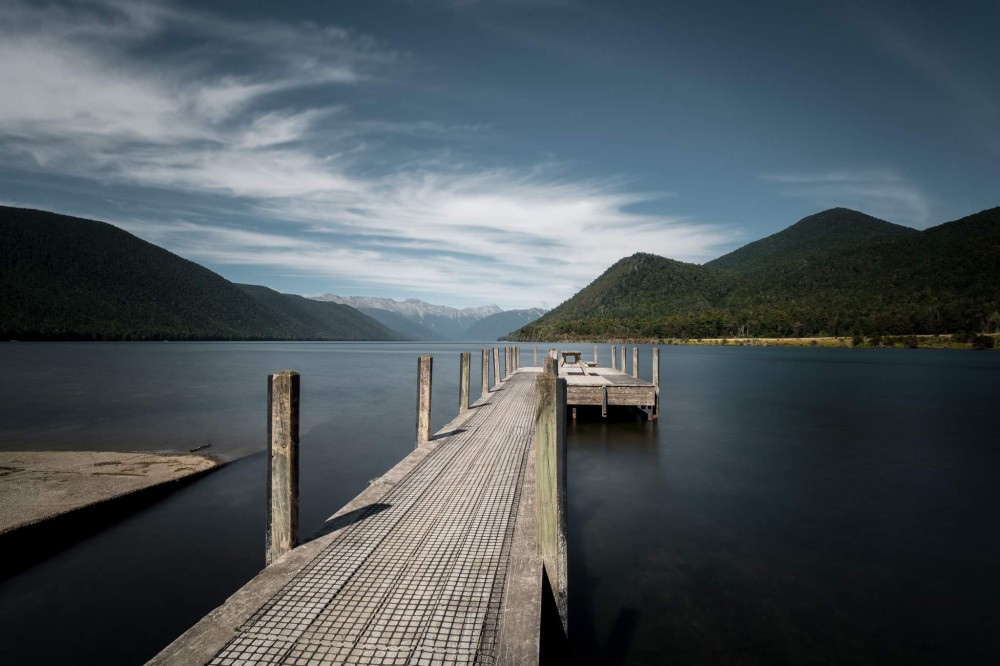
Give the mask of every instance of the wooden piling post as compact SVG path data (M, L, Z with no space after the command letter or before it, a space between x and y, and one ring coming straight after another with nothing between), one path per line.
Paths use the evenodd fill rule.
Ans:
M459 404L459 413L464 414L469 408L471 363L471 352L462 352L460 356Z
M516 370L520 368L520 347L515 345L514 350L514 369Z
M632 375L634 378L638 378L638 354L639 352L638 347L632 347Z
M549 357L553 359L558 359L558 354L556 349L551 347L548 351L548 353Z
M266 565L270 564L298 545L298 525L299 481L298 468L299 436L300 374L292 371L282 371L268 376L268 399L269 409L268 430L269 446L268 469L268 517L266 537Z
M626 353L627 355L626 345L622 345L620 351L621 357L620 355L621 365L620 369L623 373L627 371L627 362Z
M493 348L493 362L494 384L494 388L500 384L500 373L499 348Z
M489 349L487 348L482 349L481 376L481 397L486 397L489 392Z
M660 367L659 360L659 353L660 351L658 347L654 347L652 351L653 358L652 365L652 379L655 389L654 391L655 401L653 408L652 421L658 421L660 410L660 386L659 371Z
M611 345L611 369L617 369L617 345Z
M537 345L533 347L533 367L538 367L538 349Z
M429 441L430 435L431 396L432 376L432 356L421 356L418 361L418 397L416 426L417 430L417 447L424 445Z
M598 346L594 344L594 365L596 366L598 362Z
M538 549L564 629L567 630L567 572L565 451L566 379L556 376L557 366L546 358L546 369L536 378L535 423L536 476L536 497Z
M510 354L510 348L507 346L504 347L503 370L503 380L506 381L509 376Z

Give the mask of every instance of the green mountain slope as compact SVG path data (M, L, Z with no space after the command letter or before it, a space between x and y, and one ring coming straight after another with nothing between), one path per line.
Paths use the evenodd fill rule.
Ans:
M817 335L943 333L980 329L1000 306L1000 208L995 208L918 233L840 208L807 218L787 230L700 267L642 254L621 260L581 292L540 319L514 333L518 340L641 337L803 336Z
M259 301L266 304L310 331L310 337L317 339L356 340L404 340L408 338L352 307L336 303L319 301L292 294L285 294L263 286L236 283L236 286Z
M731 287L732 276L725 271L677 261L649 254L638 253L616 263L593 282L570 299L537 320L512 334L515 339L551 339L546 336L596 336L615 337L631 335L639 321L654 321L660 318L681 313L712 313Z
M322 334L258 300L215 273L108 224L35 210L0 207L0 339L41 340L84 339L122 340L193 339L243 340L336 338L334 334Z

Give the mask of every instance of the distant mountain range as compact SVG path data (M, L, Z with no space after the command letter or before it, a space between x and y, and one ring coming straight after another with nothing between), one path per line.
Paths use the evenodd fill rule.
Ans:
M409 299L401 301L380 297L354 296L346 297L332 294L314 297L315 300L350 305L387 326L414 339L434 341L447 340L494 341L544 314L545 310L538 308L504 311L495 305L461 308L433 304L417 299Z
M704 338L757 336L890 335L949 333L1000 328L1000 207L921 231L886 222L853 210L835 208L805 218L788 228L700 266L642 253L621 259L580 292L550 312L512 334L514 340L569 340L626 338Z
M403 340L403 336L348 306L319 302L253 285L236 285L207 269L105 223L34 210L0 207L0 339L43 340Z

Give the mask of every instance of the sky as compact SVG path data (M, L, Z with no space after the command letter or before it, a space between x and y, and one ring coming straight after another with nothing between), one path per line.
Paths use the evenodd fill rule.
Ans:
M236 281L266 285L284 292L417 298L451 306L553 307L584 287L618 259L640 251L700 264L827 208L841 205L920 230L1000 204L1000 2L822 2L519 0L377 0L296 2L95 0L91 1L0 0L0 203L104 220Z

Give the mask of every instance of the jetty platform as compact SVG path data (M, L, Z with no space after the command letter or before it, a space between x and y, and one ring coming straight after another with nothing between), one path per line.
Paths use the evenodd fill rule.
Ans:
M422 438L424 382L429 410L430 358L421 358L417 449L330 518L311 540L274 559L265 570L151 660L150 664L209 664L221 666L268 664L536 664L566 648L567 570L565 519L565 427L568 385L612 387L616 373L595 373L573 378L573 369L558 368L554 360L541 367L518 367L520 351L506 349L502 381L488 386L489 353L483 353L483 396L468 403L468 354L463 355L460 415L432 437ZM494 370L499 380L498 350L494 350Z

